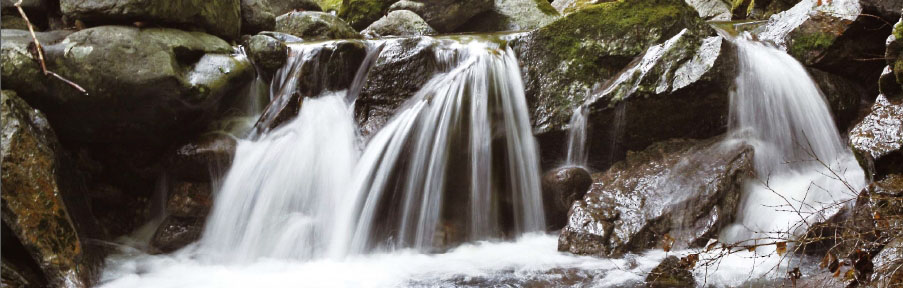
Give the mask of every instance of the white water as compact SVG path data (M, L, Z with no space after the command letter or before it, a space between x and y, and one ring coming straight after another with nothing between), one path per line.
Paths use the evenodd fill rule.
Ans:
M855 198L865 184L864 173L840 137L825 99L802 65L783 51L744 39L737 39L736 43L739 51L740 71L736 84L736 92L731 95L731 129L734 139L752 144L755 151L754 161L758 178L744 183L744 194L737 223L722 234L722 241L733 242L756 238L787 238L805 231L809 224L830 216L841 207L832 204Z

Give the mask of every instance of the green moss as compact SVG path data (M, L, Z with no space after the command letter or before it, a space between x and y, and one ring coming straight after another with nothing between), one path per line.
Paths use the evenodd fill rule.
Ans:
M385 14L387 10L392 3L390 1L380 0L349 0L347 5L343 4L340 9L338 15L347 22L354 28L358 30L362 30Z
M342 4L342 0L316 0L317 4L321 7L321 10L325 12L332 11L339 11L341 8Z
M544 14L549 15L559 15L558 11L547 1L545 0L534 0L537 6Z
M898 40L903 39L903 21L897 22L893 29L893 34Z
M790 53L800 59L806 59L805 55L813 51L818 51L829 48L836 38L833 34L826 32L816 32L818 33L805 34L794 38L791 44Z

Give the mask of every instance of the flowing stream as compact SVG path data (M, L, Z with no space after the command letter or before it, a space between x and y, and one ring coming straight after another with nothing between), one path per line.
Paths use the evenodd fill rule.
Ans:
M373 41L353 84L343 90L308 89L296 117L270 130L276 114L264 114L257 130L239 142L232 166L224 178L201 240L169 255L149 255L131 249L108 258L102 281L105 287L438 287L539 286L605 287L637 285L667 254L659 249L612 260L557 252L557 235L545 234L537 145L533 136L520 72L513 50L492 41L434 38L436 61L448 69L433 76L416 94L395 111L395 116L368 140L359 135L353 112L356 97L384 42ZM743 141L754 145L756 169L767 181L747 181L739 221L721 234L722 242L748 240L788 229L802 230L798 213L779 212L776 206L787 205L812 217L822 217L833 208L821 205L829 201L849 199L864 185L862 172L840 138L825 100L802 66L783 51L738 38L740 66L736 92L731 97L731 141ZM739 286L769 272L781 259L740 254L727 256L718 271L694 271L696 278L720 286ZM291 55L270 86L272 105L291 105L288 97L299 90L300 67L318 64L315 56L332 43L291 45ZM568 165L586 165L586 109L578 108L571 124ZM624 122L624 102L617 118Z

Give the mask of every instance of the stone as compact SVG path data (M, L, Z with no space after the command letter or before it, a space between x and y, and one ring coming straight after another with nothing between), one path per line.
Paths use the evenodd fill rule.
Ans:
M181 181L174 184L166 206L167 212L171 215L176 217L191 218L206 218L212 206L212 188L210 182L187 182Z
M77 19L89 24L110 24L126 22L143 21L176 28L200 28L212 34L228 39L239 39L242 20L240 0L219 0L215 1L199 0L167 1L139 0L60 0L60 8L63 14L71 19Z
M509 31L523 31L536 29L546 25L554 21L560 17L559 13L549 2L542 0L495 0L492 9L477 15L472 18L466 23L456 29L457 32L486 32Z
M168 167L170 174L180 180L196 182L210 182L213 175L223 174L231 165L237 145L237 141L229 135L221 134L206 134L182 146L175 151L174 156L169 162Z
M304 39L309 41L316 40L345 39L356 39L363 38L353 28L334 15L322 12L291 12L277 17L275 31L290 34Z
M2 29L10 29L27 30L28 28L27 24L23 18L17 16L9 15L3 15L1 21L2 19Z
M74 33L54 32L40 33L48 69L86 89L85 94L63 81L42 74L39 62L28 50L33 40L26 30L2 30L2 79L5 88L17 91L30 103L45 112L62 140L86 143L140 143L145 146L166 145L170 141L195 133L208 124L211 118L237 89L254 79L254 69L246 57L232 55L234 49L223 40L208 34L161 28L142 29L122 26L102 26L82 30Z
M673 250L705 246L711 238L716 238L721 229L732 223L739 208L743 180L753 176L752 147L744 144L723 142L721 137L705 140L671 140L654 144L641 152L630 152L625 160L614 165L607 172L594 174L592 187L582 200L574 203L571 208L567 224L560 234L558 250L576 254L609 257L617 257L629 252L639 252L662 247L663 239L673 239Z
M548 230L557 230L563 227L566 223L568 210L572 205L574 201L581 200L589 190L593 182L592 176L585 169L578 167L564 167L548 171L542 178L543 203L545 207L546 217L546 222L548 226Z
M245 45L248 55L254 64L263 69L269 71L274 71L280 68L285 64L288 54L288 48L284 42L266 35L255 35L250 37L245 41Z
M40 281L55 286L86 287L90 285L96 270L88 260L87 251L69 214L63 196L65 188L60 174L63 167L59 144L52 129L43 114L30 106L14 92L5 89L0 94L0 103L2 115L2 210L4 263L9 261L24 265L32 263L41 270L33 272L42 274ZM6 255L19 255L9 260Z
M415 13L407 10L399 10L390 12L385 16L376 21L361 32L367 38L377 38L385 36L420 36L437 34L437 32Z
M342 5L338 12L338 16L345 20L350 25L355 29L362 30L385 15L391 5L398 0L347 0L342 2Z
M187 218L172 216L167 216L165 220L160 224L151 241L151 246L157 251L161 253L170 253L180 249L200 239L203 232L204 220L196 218Z
M730 21L732 16L732 12L730 4L721 0L686 0L687 3L698 11L700 17L712 21Z
M880 180L890 174L898 174L903 173L903 99L893 102L883 95L879 95L869 114L859 123L853 127L849 137L852 149L858 160L869 178L875 180Z
M432 27L438 31L443 33L452 32L476 15L490 10L493 6L493 0L403 0L391 5L388 11L405 10L409 10L414 12L419 15Z
M689 267L688 263L684 263L677 256L668 256L648 274L645 280L645 287L656 288L665 288L696 287L696 282L691 271L693 267Z

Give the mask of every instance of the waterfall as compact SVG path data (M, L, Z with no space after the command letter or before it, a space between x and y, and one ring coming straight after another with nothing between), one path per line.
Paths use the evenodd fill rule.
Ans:
M429 249L467 241L517 235L528 231L541 231L544 226L539 180L538 154L529 119L519 69L512 50L491 43L471 42L466 44L452 43L452 48L437 51L440 62L454 61L452 70L435 76L402 107L388 124L370 140L355 171L354 188L356 195L347 208L345 223L353 229L340 237L351 237L350 247L342 247L356 254L377 247L387 248L410 247Z
M436 52L438 61L454 68L436 75L398 110L397 116L371 138L363 150L352 111L354 100L379 49L372 49L349 89L336 92L324 91L317 95L306 94L297 117L271 130L268 123L278 116L271 113L262 115L259 133L239 142L233 164L217 194L199 249L216 261L248 262L260 258L312 259L362 253L378 248L390 249L411 247L428 251L468 241L517 236L525 232L540 231L545 227L540 193L538 155L529 120L519 69L512 51L497 44L472 41L467 43L444 40ZM288 63L274 76L272 105L288 105L293 93L298 93L304 65L325 66L315 56L328 44L293 45Z
M834 123L828 104L815 83L801 64L788 54L778 49L745 39L737 39L740 72L736 80L736 90L731 96L730 129L733 141L743 141L753 146L755 165L759 180L749 180L744 185L744 194L736 225L724 232L721 240L736 241L765 237L788 237L801 232L814 220L822 221L840 208L835 203L855 198L865 184L864 174L849 150L845 147Z

